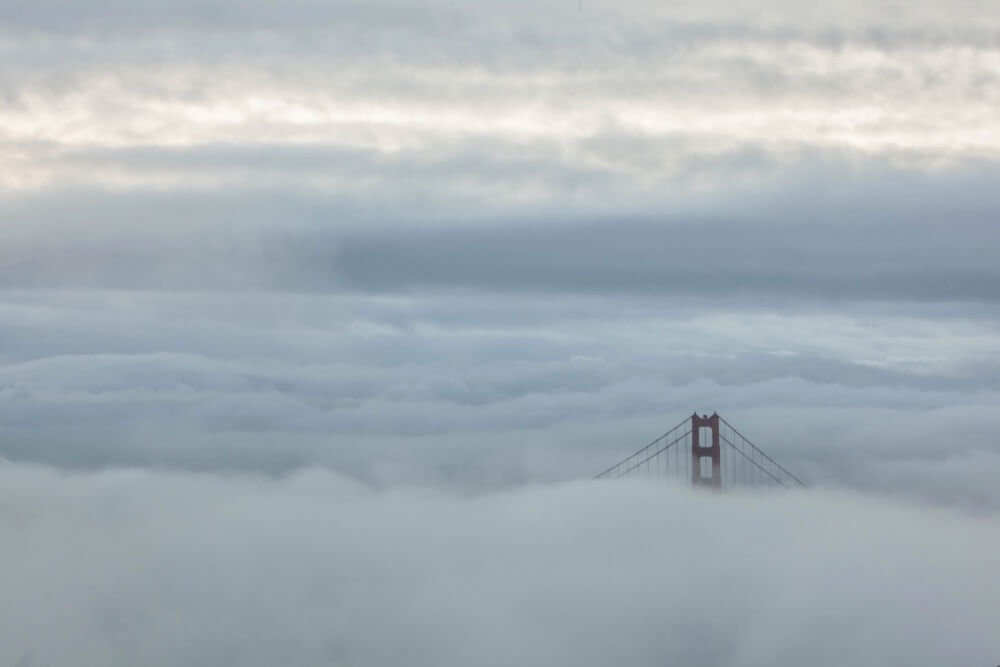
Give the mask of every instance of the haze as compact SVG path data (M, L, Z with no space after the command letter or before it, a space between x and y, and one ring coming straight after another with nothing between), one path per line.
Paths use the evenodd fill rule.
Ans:
M0 665L422 665L993 666L1000 662L1000 187L1000 8L977 0L852 1L820 8L782 0L673 2L581 0L315 2L307 0L93 2L0 0L0 642ZM718 412L809 485L804 491L704 494L675 484L590 479L694 412Z

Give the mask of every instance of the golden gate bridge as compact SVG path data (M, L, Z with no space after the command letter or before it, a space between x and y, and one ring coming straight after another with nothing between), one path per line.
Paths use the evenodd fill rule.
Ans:
M805 483L771 458L716 413L709 416L696 413L650 443L599 474L595 478L647 477L690 481L692 485L717 490L740 487L804 487Z

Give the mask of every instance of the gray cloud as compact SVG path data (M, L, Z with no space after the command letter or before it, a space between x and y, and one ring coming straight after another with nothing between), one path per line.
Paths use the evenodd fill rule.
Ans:
M345 196L290 189L226 189L212 194L139 192L118 195L67 191L57 198L26 196L11 198L4 208L11 241L0 251L0 281L7 286L82 286L171 289L404 290L421 287L690 295L735 295L833 299L992 301L1000 291L992 249L1000 243L992 218L1000 206L988 184L997 176L992 165L969 164L942 177L911 170L893 170L880 160L853 169L844 162L817 160L796 170L759 161L740 167L740 157L698 167L714 175L759 172L753 185L713 183L708 197L694 185L678 187L671 200L642 195L626 203L621 178L594 171L578 182L540 157L535 170L491 185L513 191L535 178L551 189L548 202L522 205L501 200L480 206L470 199L433 193L461 174L484 183L505 170L501 162L482 172L465 160L372 166L372 192L385 187L385 197L368 206L360 192ZM428 191L407 198L425 178ZM356 156L338 155L345 170ZM586 194L583 203L572 203L578 188ZM364 174L366 160L357 159L354 170ZM237 163L243 151L224 151ZM591 205L602 194L608 201Z
M983 245L978 236L992 235L978 218L963 230L951 220L949 228L912 221L900 225L814 223L807 226L748 226L740 223L672 224L610 224L546 230L447 231L411 234L395 232L370 240L352 239L344 243L340 262L351 284L364 288L398 289L413 286L476 286L497 289L530 289L539 287L565 291L643 292L706 295L734 293L751 297L771 294L821 298L944 300L994 300L1000 292L1000 275L996 274L992 254L995 240Z
M418 297L272 293L23 292L6 294L4 309L4 346L7 356L0 377L1 455L11 460L87 469L118 465L153 465L205 471L248 470L274 474L319 464L379 485L405 482L461 488L504 488L528 481L588 477L652 438L694 409L721 411L772 454L816 483L864 487L976 506L993 497L983 477L966 479L958 467L943 471L938 493L900 472L911 462L996 455L996 320L942 306L919 314L871 305L831 316L829 309L719 311L713 302L671 306L657 299L478 293ZM798 413L802 423L790 428L786 419Z

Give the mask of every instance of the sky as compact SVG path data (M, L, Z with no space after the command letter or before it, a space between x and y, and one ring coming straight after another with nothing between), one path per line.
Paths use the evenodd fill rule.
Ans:
M16 665L660 665L1000 664L1000 540L1000 104L1000 7L976 0L850 1L816 7L790 1L422 0L0 1L0 534L5 595L0 604L0 663ZM589 480L694 412L719 414L809 485L801 492L706 495L673 485Z

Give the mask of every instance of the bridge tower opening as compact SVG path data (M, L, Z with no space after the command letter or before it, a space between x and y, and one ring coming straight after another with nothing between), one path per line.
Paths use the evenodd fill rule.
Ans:
M719 416L716 412L709 416L700 416L696 413L691 416L691 461L692 483L694 487L706 487L716 490L721 490L722 485L720 436L719 429Z

